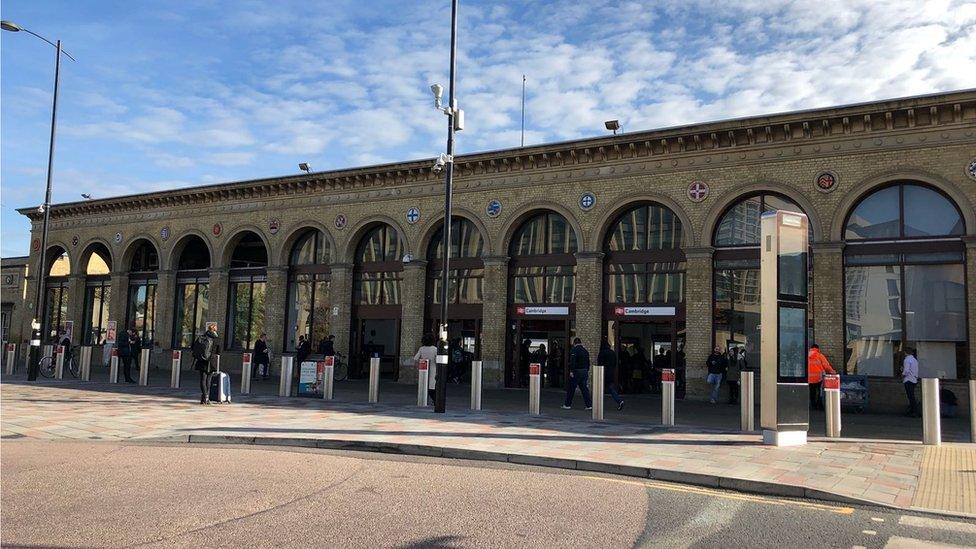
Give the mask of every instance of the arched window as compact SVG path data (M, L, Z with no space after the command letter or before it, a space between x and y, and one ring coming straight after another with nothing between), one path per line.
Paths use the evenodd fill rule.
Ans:
M263 240L254 232L247 231L239 235L230 260L229 285L229 301L230 311L227 330L228 349L249 350L261 334L263 329L265 313L265 300L268 259L268 254Z
M477 226L469 220L462 217L453 217L451 225L451 250L449 304L481 304L483 300L483 288L484 266L482 257L484 245L481 233ZM443 257L443 225L433 235L427 250L428 268L428 286L429 303L434 304L441 304ZM439 318L439 308L432 316Z
M294 243L289 258L289 289L288 332L286 336L287 349L294 352L299 335L303 335L312 342L319 342L331 333L330 263L331 253L329 241L321 230L309 229Z
M761 217L763 213L774 211L790 211L806 213L796 202L782 195L771 193L760 193L742 197L725 211L714 231L712 242L716 249L713 259L713 319L714 345L726 350L734 346L745 352L746 361L750 367L760 368L759 342L760 302L759 246L761 231ZM813 284L809 283L807 287L810 306L808 310L808 326L813 327ZM812 222L808 242L813 243ZM812 260L807 263L812 277Z
M86 268L84 314L84 326L82 332L82 343L86 345L100 345L104 343L104 338L107 333L111 295L110 263L111 257L107 248L99 242L89 248Z
M209 317L209 269L211 264L210 251L203 239L195 235L188 235L174 247L177 268L176 279L176 309L174 317L173 348L189 348L196 336L204 331L206 323L215 319Z
M682 226L680 220L669 208L655 204L646 204L631 208L619 216L608 232L604 247L607 302L617 304L678 304L684 302L684 255L680 248L682 239Z
M509 247L512 288L510 294L512 302L518 304L573 303L575 298L575 281L577 238L574 230L563 216L554 212L539 212L522 223L512 238Z
M69 298L68 277L70 273L70 260L66 251L58 246L47 249L46 260L48 267L48 273L45 283L46 289L44 315L41 332L48 343L55 344L59 341L59 334L65 332L68 326L68 306Z
M130 265L125 327L135 329L137 334L142 338L144 347L150 347L155 339L155 331L156 293L158 282L158 270L159 266L158 253L154 245L149 241L144 239L132 245L136 246Z
M363 236L358 245L355 258L354 303L361 305L399 305L401 299L402 263L405 247L395 228L385 224L379 224L372 228Z
M965 234L964 222L958 206L940 191L915 181L900 181L871 192L859 200L849 213L844 228L845 247L844 256L846 371L851 374L891 377L898 375L905 351L910 348L916 351L922 377L968 378L967 355L968 345L966 303L965 248L960 236Z

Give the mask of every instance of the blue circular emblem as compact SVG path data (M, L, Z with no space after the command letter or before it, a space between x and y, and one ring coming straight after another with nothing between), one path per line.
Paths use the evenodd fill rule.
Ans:
M408 209L406 216L407 221L411 224L415 224L420 218L420 210L415 207Z
M495 218L499 216L502 210L502 203L498 200L491 200L488 204L486 208L486 212L487 216L491 218Z
M596 200L595 195L591 192L585 192L580 195L579 200L579 205L582 210L587 211L591 209L595 206Z

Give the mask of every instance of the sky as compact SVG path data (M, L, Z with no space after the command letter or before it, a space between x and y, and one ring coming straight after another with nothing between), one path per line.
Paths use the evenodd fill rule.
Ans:
M450 1L243 0L117 1L3 0L0 15L63 45L78 61L63 61L54 178L54 202L77 201L83 192L98 198L238 180L296 174L298 162L308 162L315 171L433 157L445 150L446 118L433 109L430 83L448 84ZM592 0L461 2L459 33L458 100L466 115L466 128L456 137L458 154L519 146L522 74L526 74L525 145L603 135L603 121L617 118L627 132L707 121L976 87L976 0L802 0L660 0L647 2ZM0 256L27 254L30 224L14 210L44 201L55 49L25 33L2 32L0 46Z

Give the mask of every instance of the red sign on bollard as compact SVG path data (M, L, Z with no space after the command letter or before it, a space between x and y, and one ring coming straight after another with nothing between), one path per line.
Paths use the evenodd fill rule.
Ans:
M15 351L15 344L11 343L8 343L6 349L8 352L12 352Z
M326 356L323 361L325 367L334 367L335 360L335 356Z
M111 352L111 356L116 357L118 357L118 349L116 348L112 348Z
M825 375L823 381L823 386L824 390L840 390L840 375Z
M663 369L662 371L661 378L662 382L675 382L675 371L672 369Z
M421 371L427 371L429 368L429 360L427 359L422 359L418 360L418 370Z
M541 371L541 364L539 363L531 363L529 366L529 374L532 375L540 375Z

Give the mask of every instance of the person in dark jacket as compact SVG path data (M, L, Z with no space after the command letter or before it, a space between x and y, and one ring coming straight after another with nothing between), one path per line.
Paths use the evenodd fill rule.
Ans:
M204 335L211 340L210 351L209 357L205 358L195 358L194 367L199 373L201 394L201 404L210 405L209 392L209 384L210 376L217 370L220 351L218 336L215 325L209 325Z
M265 381L269 378L270 358L269 349L266 340L266 334L262 333L259 337L254 346L254 368L252 372L252 379L257 380L260 374Z
M574 345L570 352L569 360L570 376L565 402L562 409L571 409L576 389L578 386L583 396L586 410L592 409L592 405L591 396L588 387L588 381L590 362L589 353L583 345L581 339L577 337L574 340Z
M300 369L300 366L311 353L311 345L309 340L304 335L300 335L296 349L296 364Z
M728 361L720 347L716 346L706 362L708 373L706 380L708 384L712 386L712 391L710 397L710 401L713 405L717 402L723 379L727 375Z
M319 354L326 356L335 356L334 340L335 336L331 334L326 338L323 338L319 346Z
M117 347L118 349L118 355L123 365L123 370L124 380L129 383L135 383L131 376L131 367L133 355L138 351L133 350L134 343L137 339L134 334L134 330L130 328L126 332L119 340Z
M615 384L617 373L617 355L610 346L608 340L605 336L601 343L601 348L597 358L598 365L604 366L604 373L605 387L613 399L617 404L617 409L622 410L624 403L617 390Z

